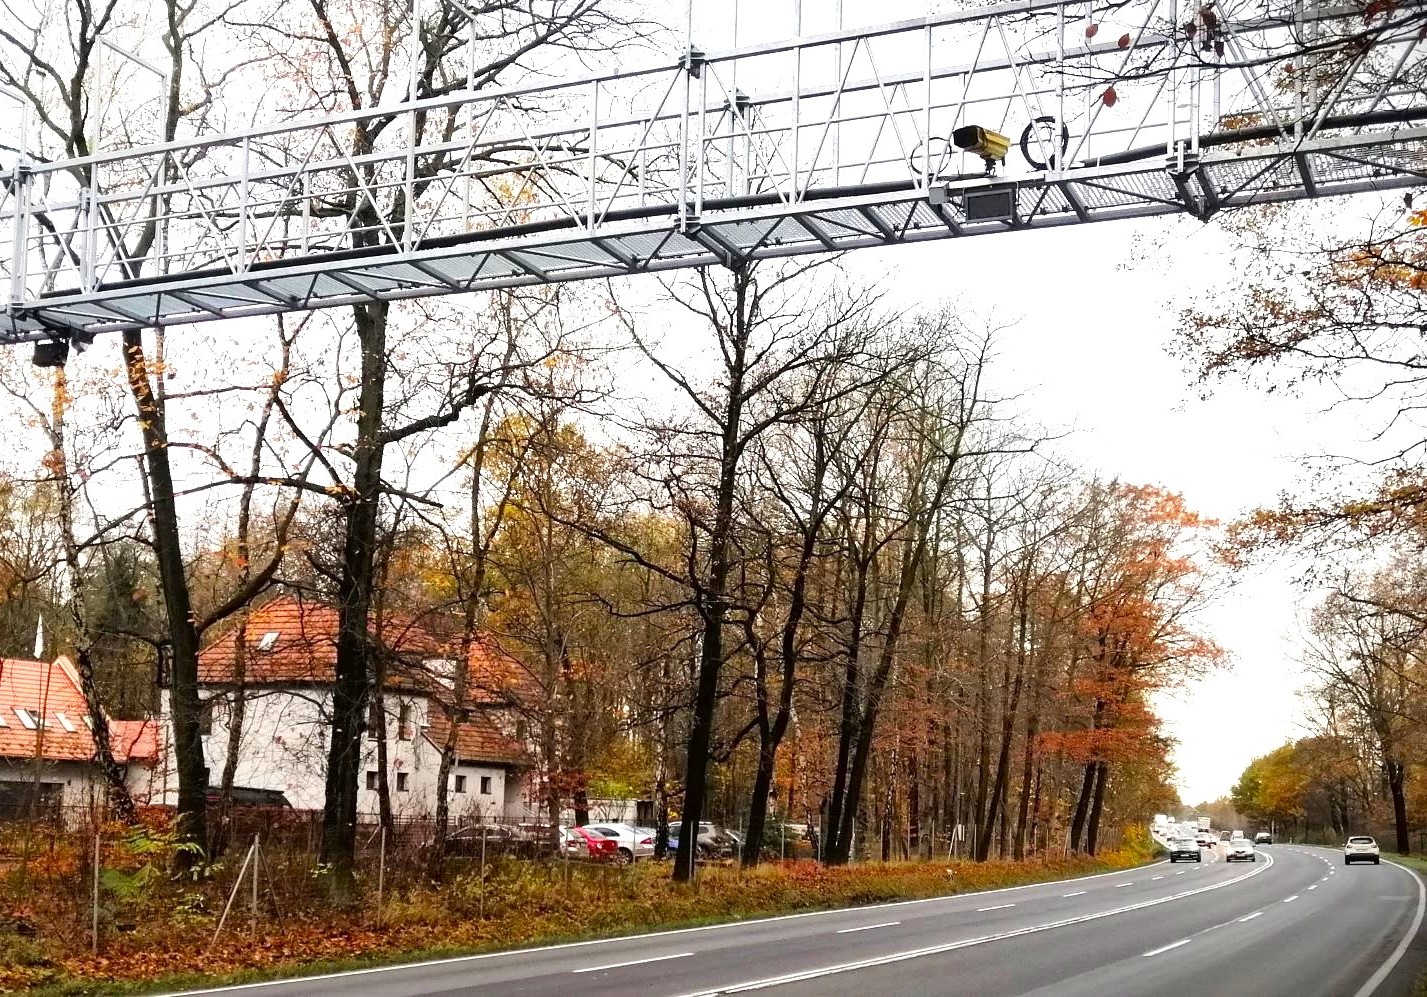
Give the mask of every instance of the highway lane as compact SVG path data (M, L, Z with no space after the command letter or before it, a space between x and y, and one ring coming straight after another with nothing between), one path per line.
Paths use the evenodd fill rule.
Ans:
M1204 863L1158 864L1127 872L1008 890L756 921L239 988L224 992L269 997L347 993L355 989L364 994L702 994L774 991L780 994L1161 994L1177 983L1213 994L1355 994L1421 920L1422 897L1416 876L1391 865L1342 867L1340 853L1281 846L1262 849L1260 863L1226 864L1211 852ZM1373 996L1407 992L1415 959L1407 959Z

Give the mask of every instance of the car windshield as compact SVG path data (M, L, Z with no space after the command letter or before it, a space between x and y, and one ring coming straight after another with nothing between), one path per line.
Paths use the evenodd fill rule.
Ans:
M1197 843L1191 839L1181 839L1175 843L1175 847L1188 849L1197 848Z

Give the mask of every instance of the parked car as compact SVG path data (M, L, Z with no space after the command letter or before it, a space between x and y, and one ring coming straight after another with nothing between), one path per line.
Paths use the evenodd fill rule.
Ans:
M1344 850L1344 864L1348 865L1357 862L1370 862L1375 865L1380 863L1380 849L1375 840L1369 836L1352 836L1347 840Z
M1240 837L1231 839L1227 847L1225 857L1225 862L1242 861L1256 861L1257 856L1254 845L1245 838Z
M1169 861L1174 864L1180 860L1202 862L1202 855L1198 843L1193 839L1185 837L1177 839L1171 841L1169 852Z
M621 864L628 864L641 859L653 858L654 852L654 832L649 829L642 829L628 824L616 823L614 824L591 824L586 826L587 830L613 840L616 844L617 851L615 860Z
M1261 831L1256 834L1254 841L1255 845L1267 845L1272 844L1272 835L1268 832Z
M736 834L721 825L711 822L700 822L697 841L700 853L707 857L726 857L737 854L742 842Z
M505 849L516 839L513 829L503 825L486 823L464 825L450 832L445 839L445 851L446 855L478 856L482 854L483 848L487 852L497 849Z
M615 840L593 832L585 827L565 828L562 836L565 857L587 859L594 861L616 861L618 857L617 845Z

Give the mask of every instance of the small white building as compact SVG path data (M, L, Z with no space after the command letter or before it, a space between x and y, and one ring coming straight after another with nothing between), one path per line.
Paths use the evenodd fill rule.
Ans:
M68 658L60 657L52 662L0 658L0 819L41 814L57 818L104 802L108 786L97 763L91 719L77 674ZM141 798L147 795L158 760L157 725L152 721L110 721L111 749L117 763L123 767L130 792Z
M243 706L233 784L240 787L280 792L295 809L320 810L324 803L339 618L336 607L288 594L277 597L249 614L241 647L235 626L203 650L200 656L200 696L204 704L203 741L211 791L218 786L228 758L238 696ZM452 728L449 718L451 659L431 656L441 645L422 629L409 626L381 645L388 672L383 688L384 723L373 708L364 735L358 802L359 819L373 821L379 814L380 738L385 727L386 775L393 816L419 818L434 816L441 751ZM507 820L522 817L524 754L497 699L477 694L468 705L470 719L455 730L456 762L451 771L448 799L452 818ZM153 802L176 803L177 782L172 763L168 691L162 693L165 739L163 785Z

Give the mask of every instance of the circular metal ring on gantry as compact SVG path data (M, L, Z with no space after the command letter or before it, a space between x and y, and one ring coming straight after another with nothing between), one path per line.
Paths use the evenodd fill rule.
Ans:
M1043 115L1034 119L1025 128L1020 137L1019 146L1023 156L1029 165L1036 170L1046 170L1057 166L1068 150L1069 134L1068 128L1064 123L1060 123L1060 147L1057 153L1054 148L1054 126L1058 123L1053 115ZM1038 149L1045 149L1048 145L1051 151L1046 162L1039 160L1032 154L1031 147L1033 134L1043 126L1049 126L1050 136L1036 143Z

